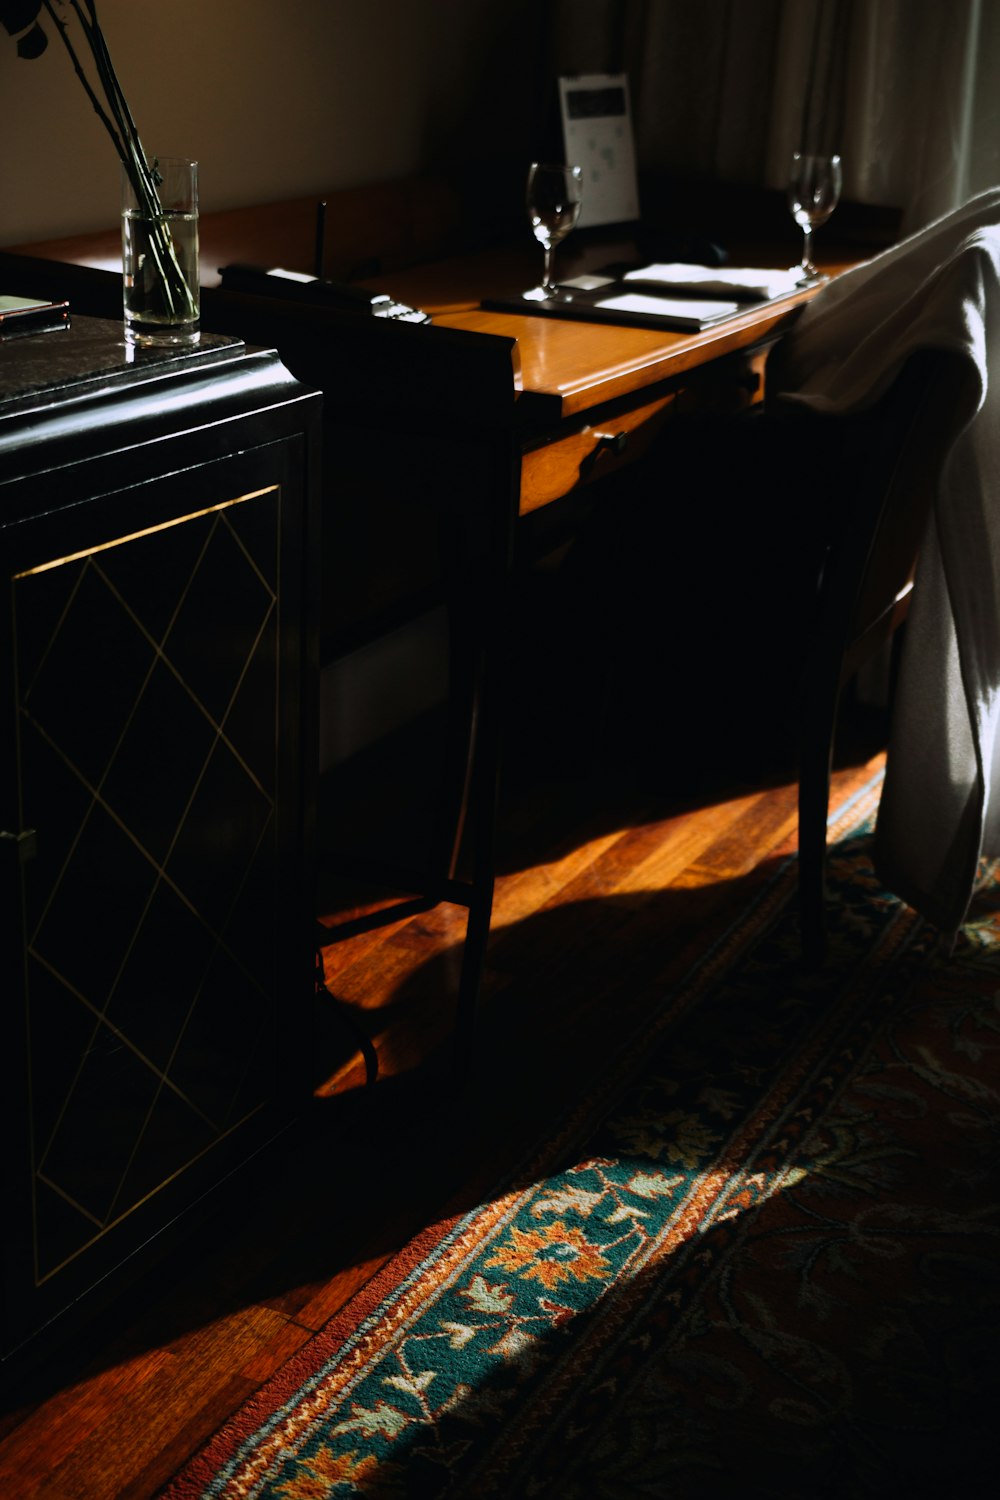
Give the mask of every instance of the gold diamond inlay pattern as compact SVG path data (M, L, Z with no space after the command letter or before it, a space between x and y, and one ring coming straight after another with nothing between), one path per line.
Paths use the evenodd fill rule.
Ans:
M33 569L12 581L17 675L20 826L37 829L36 854L22 867L36 1276L42 1282L212 1147L273 1095L275 947L274 914L276 755L279 695L278 592L280 493L276 487Z

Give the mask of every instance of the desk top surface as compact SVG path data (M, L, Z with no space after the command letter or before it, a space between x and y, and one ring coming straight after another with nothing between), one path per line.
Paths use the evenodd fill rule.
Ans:
M770 306L750 305L745 313L724 323L695 333L543 317L481 308L481 299L515 294L537 280L539 255L531 246L462 257L385 276L380 284L395 297L430 312L436 325L516 338L520 355L522 392L563 418L687 373L724 356L739 353L778 336L794 320L801 305L815 295L818 287L805 289L794 299ZM575 275L592 268L595 251L570 256L564 248L563 273ZM597 253L605 263L615 258L614 247L603 246ZM773 256L744 263L780 264ZM846 268L841 262L829 266L831 272Z

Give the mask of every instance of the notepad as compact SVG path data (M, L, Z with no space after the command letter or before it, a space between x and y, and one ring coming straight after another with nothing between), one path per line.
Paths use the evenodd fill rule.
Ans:
M617 293L611 296L595 298L590 304L592 308L611 314L616 313L655 319L670 327L700 329L718 321L733 317L744 310L740 303L733 301L687 297L670 298L636 291Z
M713 267L678 262L670 263L654 263L625 272L622 282L643 287L730 298L737 301L769 300L792 293L800 286L801 268L782 269Z
M780 292L766 298L757 295L699 296L687 288L673 296L668 286L656 287L604 273L596 275L581 275L560 283L557 294L549 299L538 299L537 294L484 299L481 305L485 308L526 315L616 324L682 332L696 332L736 318L750 316L771 304L796 297L803 291L792 273L779 273L793 276L791 283L782 282ZM757 278L773 274L756 272Z

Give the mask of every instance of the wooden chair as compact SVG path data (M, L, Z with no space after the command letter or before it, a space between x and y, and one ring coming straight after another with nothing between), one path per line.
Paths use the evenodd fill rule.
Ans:
M839 493L828 496L831 512L846 511L829 542L819 586L814 634L806 651L802 681L798 799L800 922L804 957L809 964L823 964L827 948L825 875L827 822L835 735L841 692L863 664L886 645L907 616L923 534L944 455L942 437L949 425L949 393L955 390L959 376L947 355L925 352L910 358L886 395L868 412L847 418L806 413L788 418L813 424L817 465L824 455L839 454L833 470Z

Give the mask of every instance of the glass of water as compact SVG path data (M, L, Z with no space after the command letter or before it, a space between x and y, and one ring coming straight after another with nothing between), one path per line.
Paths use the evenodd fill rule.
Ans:
M183 158L155 157L147 165L135 164L122 168L123 302L126 342L146 346L185 346L198 342L200 309L198 207L198 162Z

